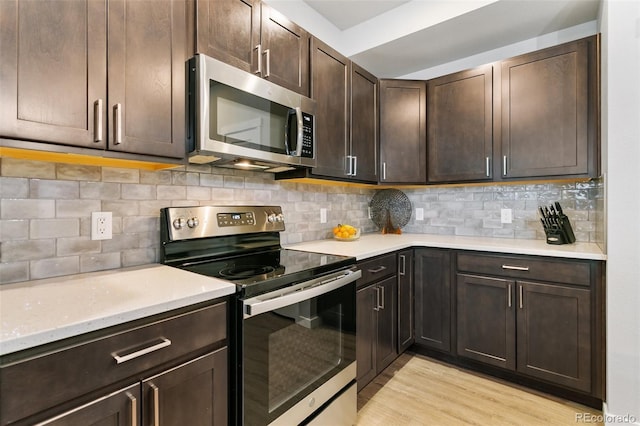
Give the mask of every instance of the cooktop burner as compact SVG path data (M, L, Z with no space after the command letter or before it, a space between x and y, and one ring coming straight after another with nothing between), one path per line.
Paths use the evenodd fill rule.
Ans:
M231 267L226 269L222 269L219 273L220 276L230 280L239 279L250 278L256 276L263 276L272 272L275 271L275 268L271 266L264 266L246 265L248 266L235 267Z

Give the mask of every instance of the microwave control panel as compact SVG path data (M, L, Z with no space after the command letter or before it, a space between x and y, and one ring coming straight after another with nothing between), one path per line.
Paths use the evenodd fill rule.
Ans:
M300 156L304 157L313 158L314 156L314 118L312 115L303 112L302 115L303 130L302 133L302 143L301 152Z

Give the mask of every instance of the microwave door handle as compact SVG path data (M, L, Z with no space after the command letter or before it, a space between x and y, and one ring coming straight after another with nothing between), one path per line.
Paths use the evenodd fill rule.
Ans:
M295 109L297 120L297 137L296 150L294 154L298 156L302 156L303 138L304 129L303 128L303 119L302 112L300 107L296 107Z
M290 141L291 125L292 117L297 114L297 110L293 108L289 109L286 122L284 139L285 151L287 155L295 155L295 153L292 149Z

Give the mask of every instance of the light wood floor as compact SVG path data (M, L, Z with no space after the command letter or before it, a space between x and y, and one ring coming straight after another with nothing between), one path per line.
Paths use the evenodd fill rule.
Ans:
M587 422L579 421L582 414L601 415L601 412L585 406L526 390L499 380L486 378L478 374L468 372L419 355L405 353L358 394L358 426L385 425L520 425L575 425ZM588 422L592 425L603 424Z

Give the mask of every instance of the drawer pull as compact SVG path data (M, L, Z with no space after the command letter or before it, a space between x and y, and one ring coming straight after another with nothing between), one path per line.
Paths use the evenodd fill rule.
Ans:
M507 270L525 271L529 271L529 267L516 266L506 265L502 265L502 269Z
M137 400L131 393L127 392L126 395L128 398L130 402L131 408L131 426L137 426L138 422L137 421Z
M383 265L382 265L377 268L373 269L368 269L368 272L375 274L383 271L387 269L387 267Z
M159 388L155 385L153 383L149 383L150 388L151 386L153 397L152 403L153 405L153 426L159 426L160 422L159 403L160 405L159 396Z
M402 268L400 272L399 271L399 275L404 276L406 273L406 256L404 255L400 255L401 262Z
M118 365L125 362L139 357L166 347L171 345L171 341L165 338L161 338L161 342L126 355L119 355L116 353L112 353L112 355Z

